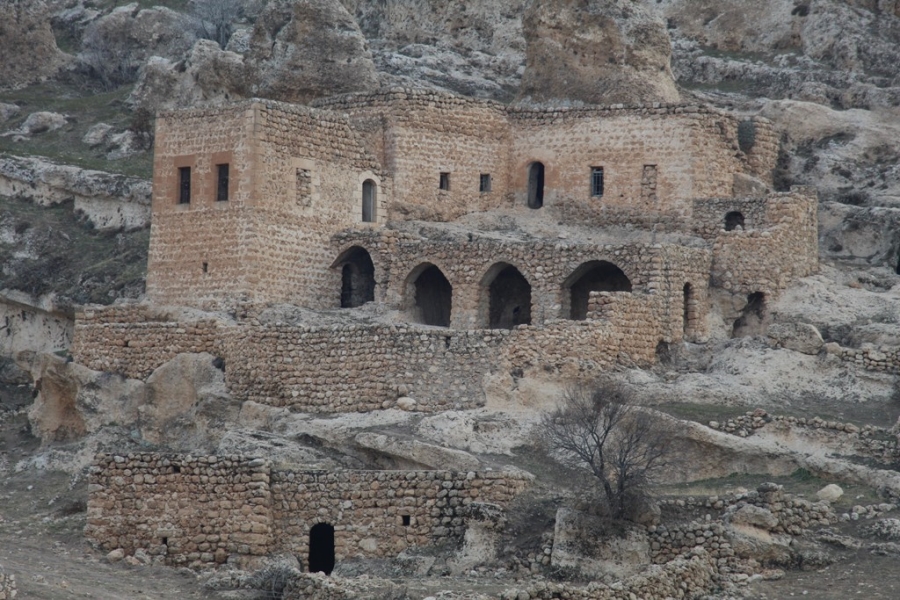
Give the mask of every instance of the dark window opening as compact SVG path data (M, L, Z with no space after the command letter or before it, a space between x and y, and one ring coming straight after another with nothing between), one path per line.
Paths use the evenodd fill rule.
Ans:
M411 519L410 515L402 515L402 524L405 526L409 526L411 523Z
M450 191L450 172L441 172L440 175L439 185L439 189L441 190Z
M564 288L568 289L569 310L568 318L575 320L586 320L589 305L590 293L599 291L618 292L632 292L632 286L631 281L619 267L606 261L591 261L580 266L566 281Z
M369 179L364 182L362 188L362 222L374 222L376 218L377 185L373 180Z
M604 167L592 167L591 174L591 195L595 197L601 197L604 193Z
M173 465L173 473L180 473L181 471L181 466L179 465Z
M545 168L543 164L539 162L535 162L530 165L528 175L528 189L527 204L529 208L538 209L543 206L544 192Z
M216 201L228 201L229 197L229 164L219 164L217 167L217 186Z
M738 229L743 230L745 224L743 214L737 211L733 211L725 214L725 231L732 231Z
M311 528L309 536L309 546L308 567L310 573L323 572L329 576L335 567L335 552L334 527L326 523L319 523Z
M440 270L435 266L431 265L421 272L414 283L415 305L415 316L418 321L426 325L449 327L452 307L452 286Z
M202 265L202 272L204 273L208 273L208 264L207 262L203 262Z
M484 193L491 192L492 180L490 174L480 174L479 192Z
M162 545L167 547L168 545L168 537L162 537Z
M683 331L686 335L689 330L692 317L692 313L694 309L693 305L694 301L693 296L693 290L690 283L685 283L683 287Z
M531 286L519 270L512 266L508 265L498 273L489 286L488 326L492 329L510 329L523 324L531 324Z
M741 315L733 322L732 336L733 338L750 336L762 334L766 326L766 309L765 294L761 292L755 292L747 296L747 303L741 312Z
M663 340L660 340L656 346L655 353L657 360L660 364L671 364L672 360L670 348L669 344Z
M356 246L346 252L338 264L342 264L341 271L342 280L341 285L341 308L351 308L361 306L366 303L374 301L375 279L374 265L370 255L365 249Z
M181 167L178 169L179 173L179 204L189 204L191 200L191 167Z

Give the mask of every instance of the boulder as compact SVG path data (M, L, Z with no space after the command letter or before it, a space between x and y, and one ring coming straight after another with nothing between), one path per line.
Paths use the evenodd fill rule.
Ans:
M20 107L14 104L4 103L0 103L0 123L3 123L18 115L20 111Z
M519 97L536 101L560 99L594 104L676 102L680 99L670 66L671 46L664 21L636 3L617 0L536 0L526 9L523 24L526 47L526 66L521 85Z
M71 59L58 49L51 26L48 5L42 0L3 0L0 4L0 89L22 87L52 77ZM0 122L7 120L0 117Z
M623 578L635 574L650 564L650 545L644 527L611 522L606 518L566 508L561 508L557 511L550 565L559 568L576 568L587 577L598 578L606 577Z
M185 452L214 451L223 434L226 422L236 422L240 409L239 404L232 399L225 385L224 372L214 365L215 357L206 353L194 354L181 354L159 367L147 379L147 402L138 408L140 433L145 440Z
M252 94L285 101L304 103L317 97L349 92L372 90L378 86L375 66L366 41L355 19L348 13L339 0L276 0L269 3L258 17L249 45L246 61L249 67L247 71L252 77Z
M805 323L776 323L769 326L767 333L770 339L777 346L811 355L817 355L823 348L825 343L818 329L813 325Z
M29 114L29 115L19 129L10 131L4 134L4 136L17 135L27 137L56 130L62 127L66 124L66 117L58 113L41 111Z
M765 530L770 530L775 528L778 524L778 519L772 512L767 509L748 504L738 508L732 512L726 512L725 516L725 520L735 525L756 527Z
M832 503L838 500L844 493L841 487L835 484L830 484L817 491L817 498L822 501Z
M407 396L399 397L396 402L397 408L407 411L412 411L416 409L417 403L413 398Z
M82 138L82 142L92 148L108 143L111 134L114 126L102 122L94 125L90 128Z
M788 535L774 535L769 532L759 528L747 525L732 524L726 528L726 535L737 557L745 559L753 559L766 566L777 565L792 565L793 557L790 546L792 537Z

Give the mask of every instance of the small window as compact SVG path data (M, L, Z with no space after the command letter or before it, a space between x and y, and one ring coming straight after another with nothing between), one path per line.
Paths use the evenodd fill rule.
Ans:
M208 273L208 262L202 262L202 272L204 273Z
M228 201L229 197L229 164L219 164L217 167L217 184L216 201Z
M440 175L439 185L439 189L449 191L450 189L450 172L441 172Z
M362 190L362 222L375 222L376 218L376 200L377 188L376 184L373 180L369 179L363 183Z
M410 515L402 515L402 522L403 526L410 526L411 522L411 518Z
M591 195L594 197L602 197L604 193L604 167L591 167Z
M480 174L480 180L479 191L482 193L486 193L491 191L491 183L492 183L490 174Z
M179 204L189 204L191 200L191 167L179 167Z

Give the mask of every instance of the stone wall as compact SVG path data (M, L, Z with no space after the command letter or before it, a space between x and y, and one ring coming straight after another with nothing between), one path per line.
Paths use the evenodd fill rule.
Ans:
M72 342L74 326L72 315L62 311L53 305L52 298L36 299L24 293L15 291L8 291L0 295L0 357L13 357L21 351L31 351L41 353L51 353L69 348Z
M17 592L16 579L14 575L4 573L0 572L0 600L12 600L17 597Z
M239 562L276 552L291 552L305 562L308 553L310 529L320 522L333 526L335 559L393 556L409 546L424 546L462 537L469 505L478 501L506 506L530 481L524 474L505 472L393 471L296 471L272 468L268 461L237 456L196 456L149 454L98 455L90 474L86 536L106 552L120 547L130 556L139 548L163 564L197 566Z
M844 361L850 363L868 370L881 371L900 373L900 347L894 347L884 346L882 347L870 347L856 348L840 347L836 350L836 354Z

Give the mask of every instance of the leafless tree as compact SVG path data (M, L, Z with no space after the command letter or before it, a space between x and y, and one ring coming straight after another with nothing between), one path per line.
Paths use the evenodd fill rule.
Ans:
M249 0L191 0L190 5L191 12L197 19L202 37L216 41L221 48L225 48L234 30L234 24L245 16Z
M564 393L560 406L543 418L540 430L546 446L570 465L588 468L603 492L613 518L622 518L626 513L628 500L645 493L645 487L669 461L669 445L672 438L671 428L635 404L633 395L628 388L612 381L599 381L592 384L573 386Z

